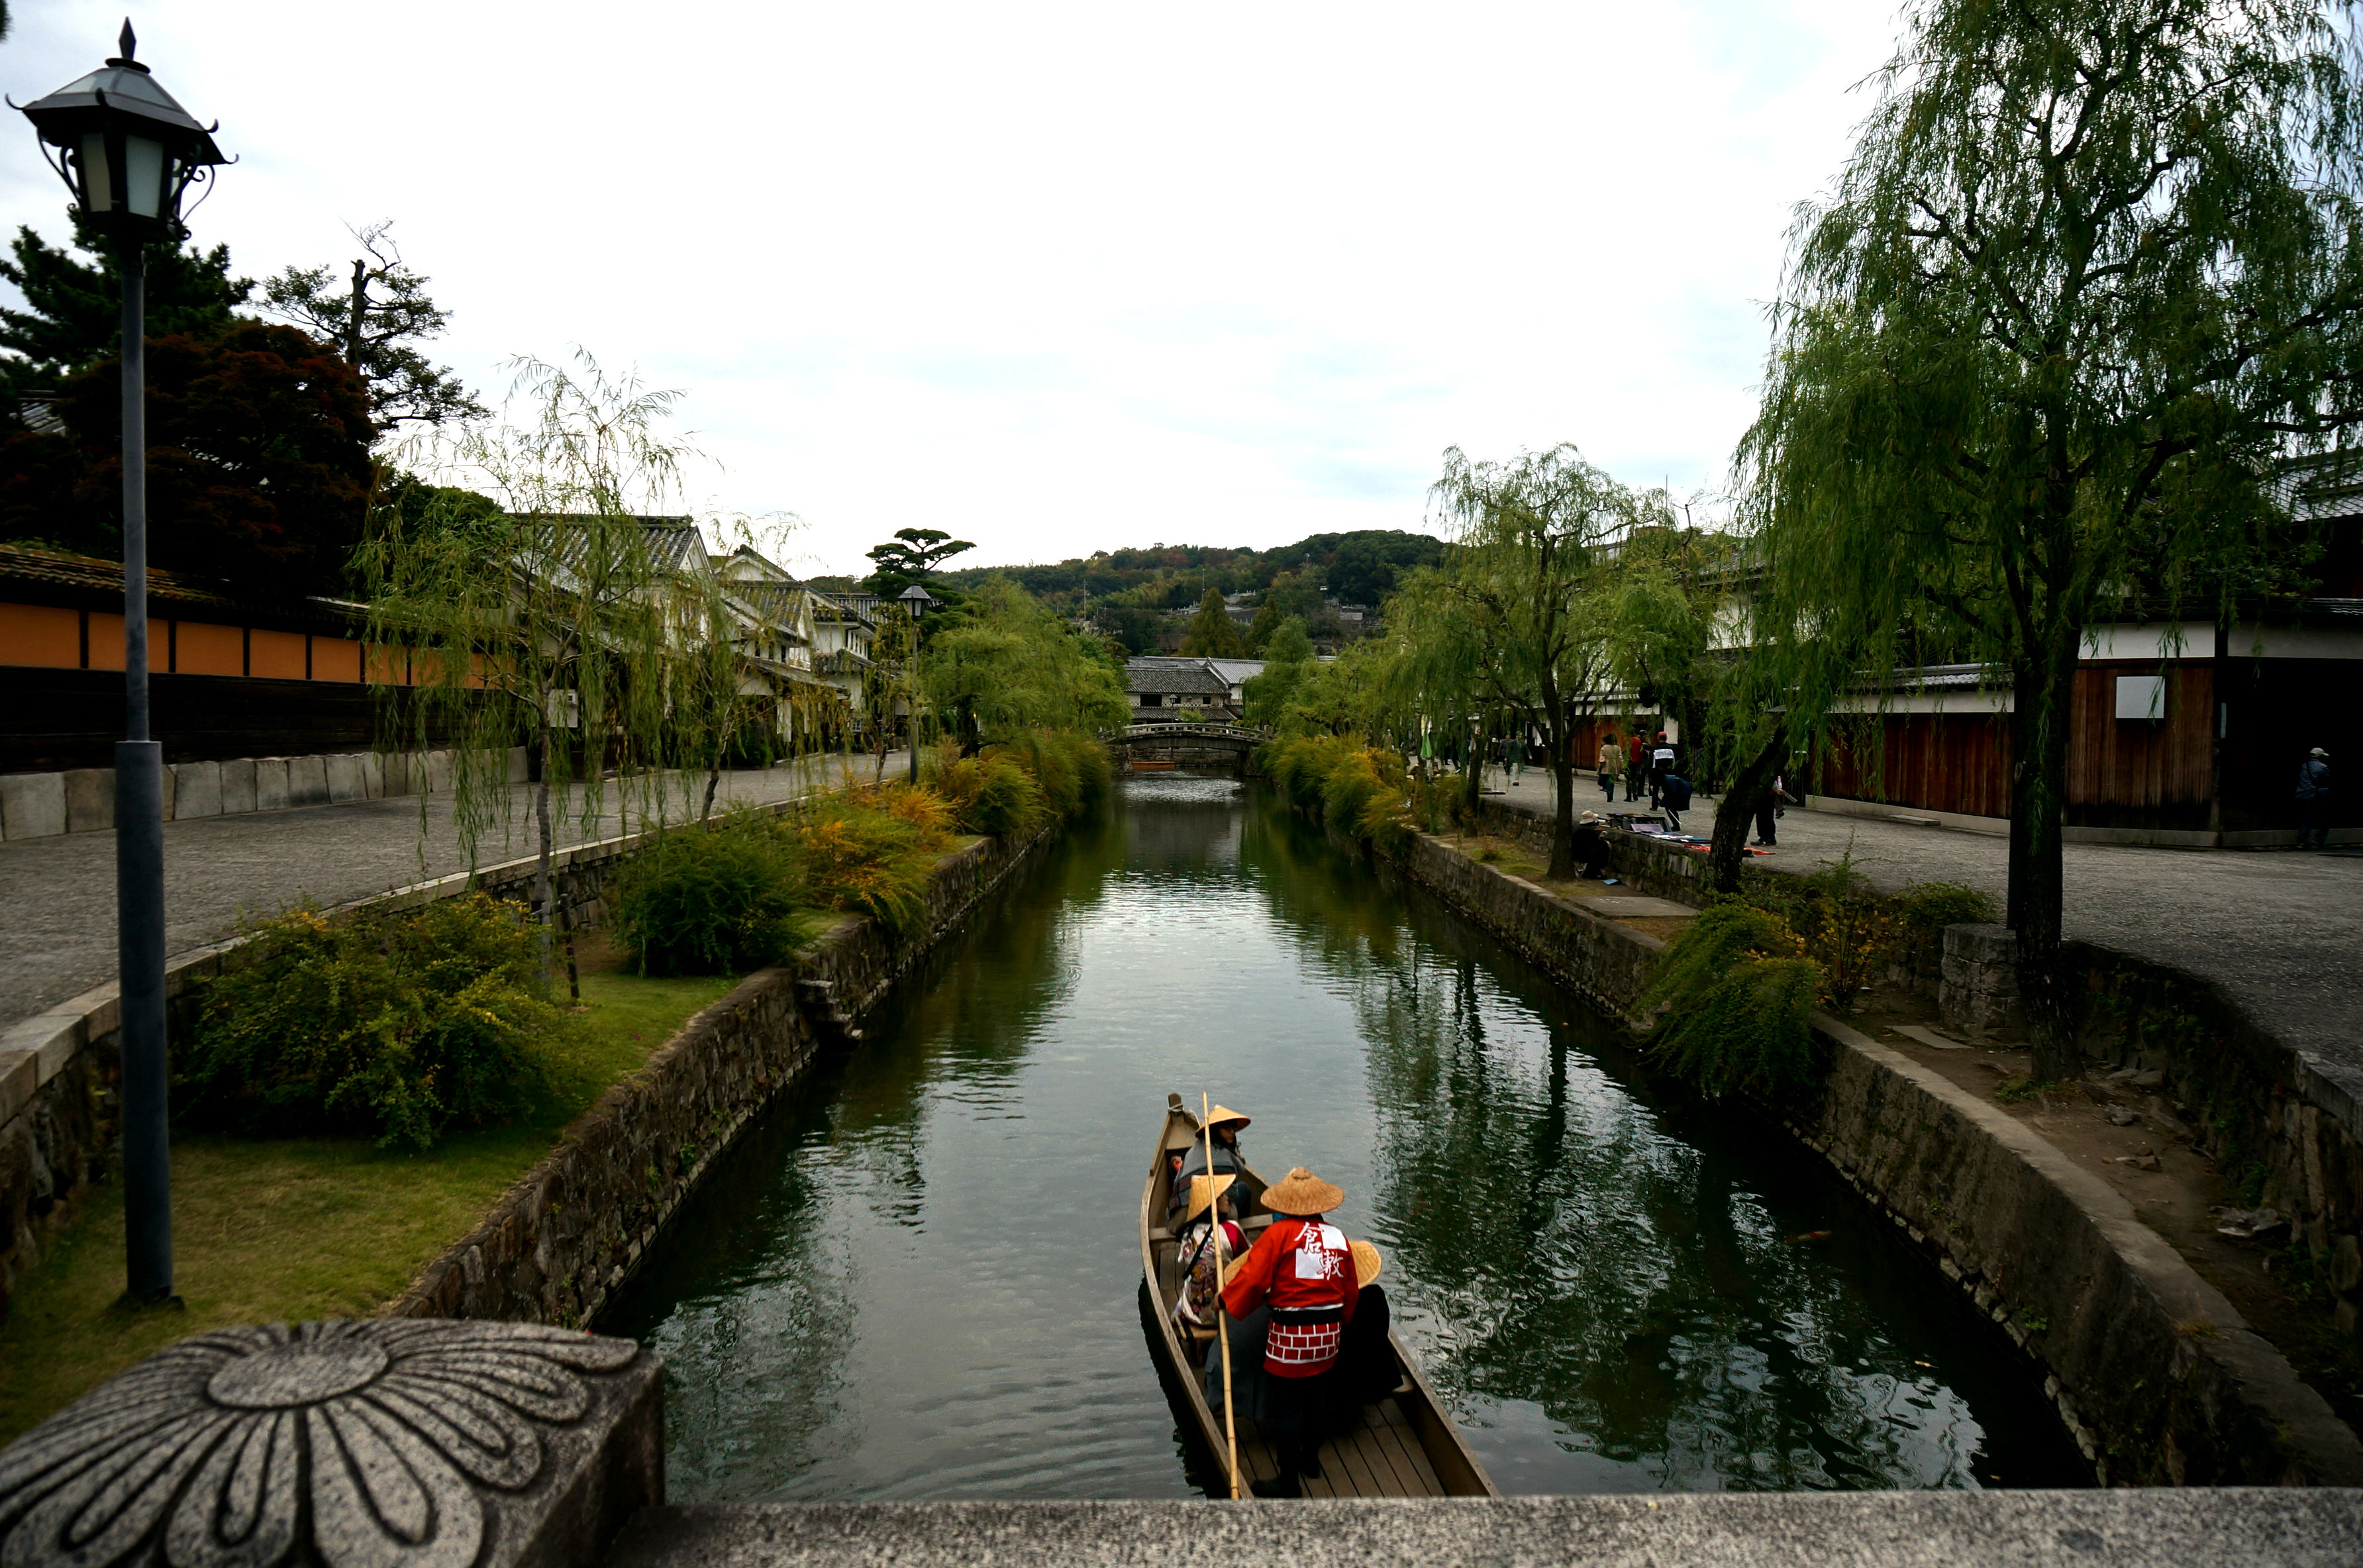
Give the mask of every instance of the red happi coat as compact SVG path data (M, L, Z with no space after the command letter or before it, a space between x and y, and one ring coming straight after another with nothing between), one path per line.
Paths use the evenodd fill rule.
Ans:
M1326 1371L1336 1359L1345 1323L1350 1320L1359 1297L1358 1280L1347 1239L1339 1228L1316 1220L1278 1219L1265 1230L1224 1292L1224 1309L1234 1318L1243 1318L1268 1300L1273 1311L1266 1342L1265 1370L1281 1377L1306 1377Z

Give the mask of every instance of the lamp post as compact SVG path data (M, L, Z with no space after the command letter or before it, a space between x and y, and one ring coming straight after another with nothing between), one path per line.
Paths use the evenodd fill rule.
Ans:
M144 403L144 245L178 239L183 195L224 160L210 136L134 58L136 39L128 18L119 36L120 53L103 67L23 108L53 167L67 184L83 220L114 246L122 282L121 358L126 739L116 744L115 792L128 1300L136 1304L170 1302L174 1297L170 1207L167 1063L165 1032L161 746L150 735Z
M905 659L904 678L909 782L915 785L919 781L918 711L915 691L911 683L917 655L918 626L926 610L937 602L920 584L913 582L896 600L908 613L913 621L912 647Z

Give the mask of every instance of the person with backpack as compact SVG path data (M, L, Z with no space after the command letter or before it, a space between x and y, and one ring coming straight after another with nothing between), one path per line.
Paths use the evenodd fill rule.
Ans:
M2320 746L2312 749L2307 759L2300 766L2294 791L2301 813L2299 848L2327 848L2328 818L2331 802L2331 783L2327 752Z

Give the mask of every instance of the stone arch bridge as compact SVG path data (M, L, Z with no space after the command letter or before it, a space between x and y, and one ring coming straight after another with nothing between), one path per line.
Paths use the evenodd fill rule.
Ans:
M1170 767L1252 775L1255 750L1270 737L1270 732L1260 727L1218 722L1135 723L1103 733L1103 737L1122 763L1143 771Z

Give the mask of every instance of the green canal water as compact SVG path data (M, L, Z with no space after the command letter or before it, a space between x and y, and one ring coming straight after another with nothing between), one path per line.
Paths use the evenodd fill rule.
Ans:
M1653 1077L1612 1028L1512 955L1233 780L1170 776L1128 781L1109 813L1014 879L840 1056L765 1119L727 1159L603 1328L641 1338L666 1356L669 1490L675 1501L1191 1496L1200 1480L1149 1357L1138 1305L1137 1199L1168 1090L1204 1092L1255 1117L1244 1148L1268 1176L1304 1163L1348 1189L1340 1223L1381 1246L1396 1326L1507 1493L2071 1485L2090 1477L2003 1341L1812 1157L1741 1114L1715 1111Z

